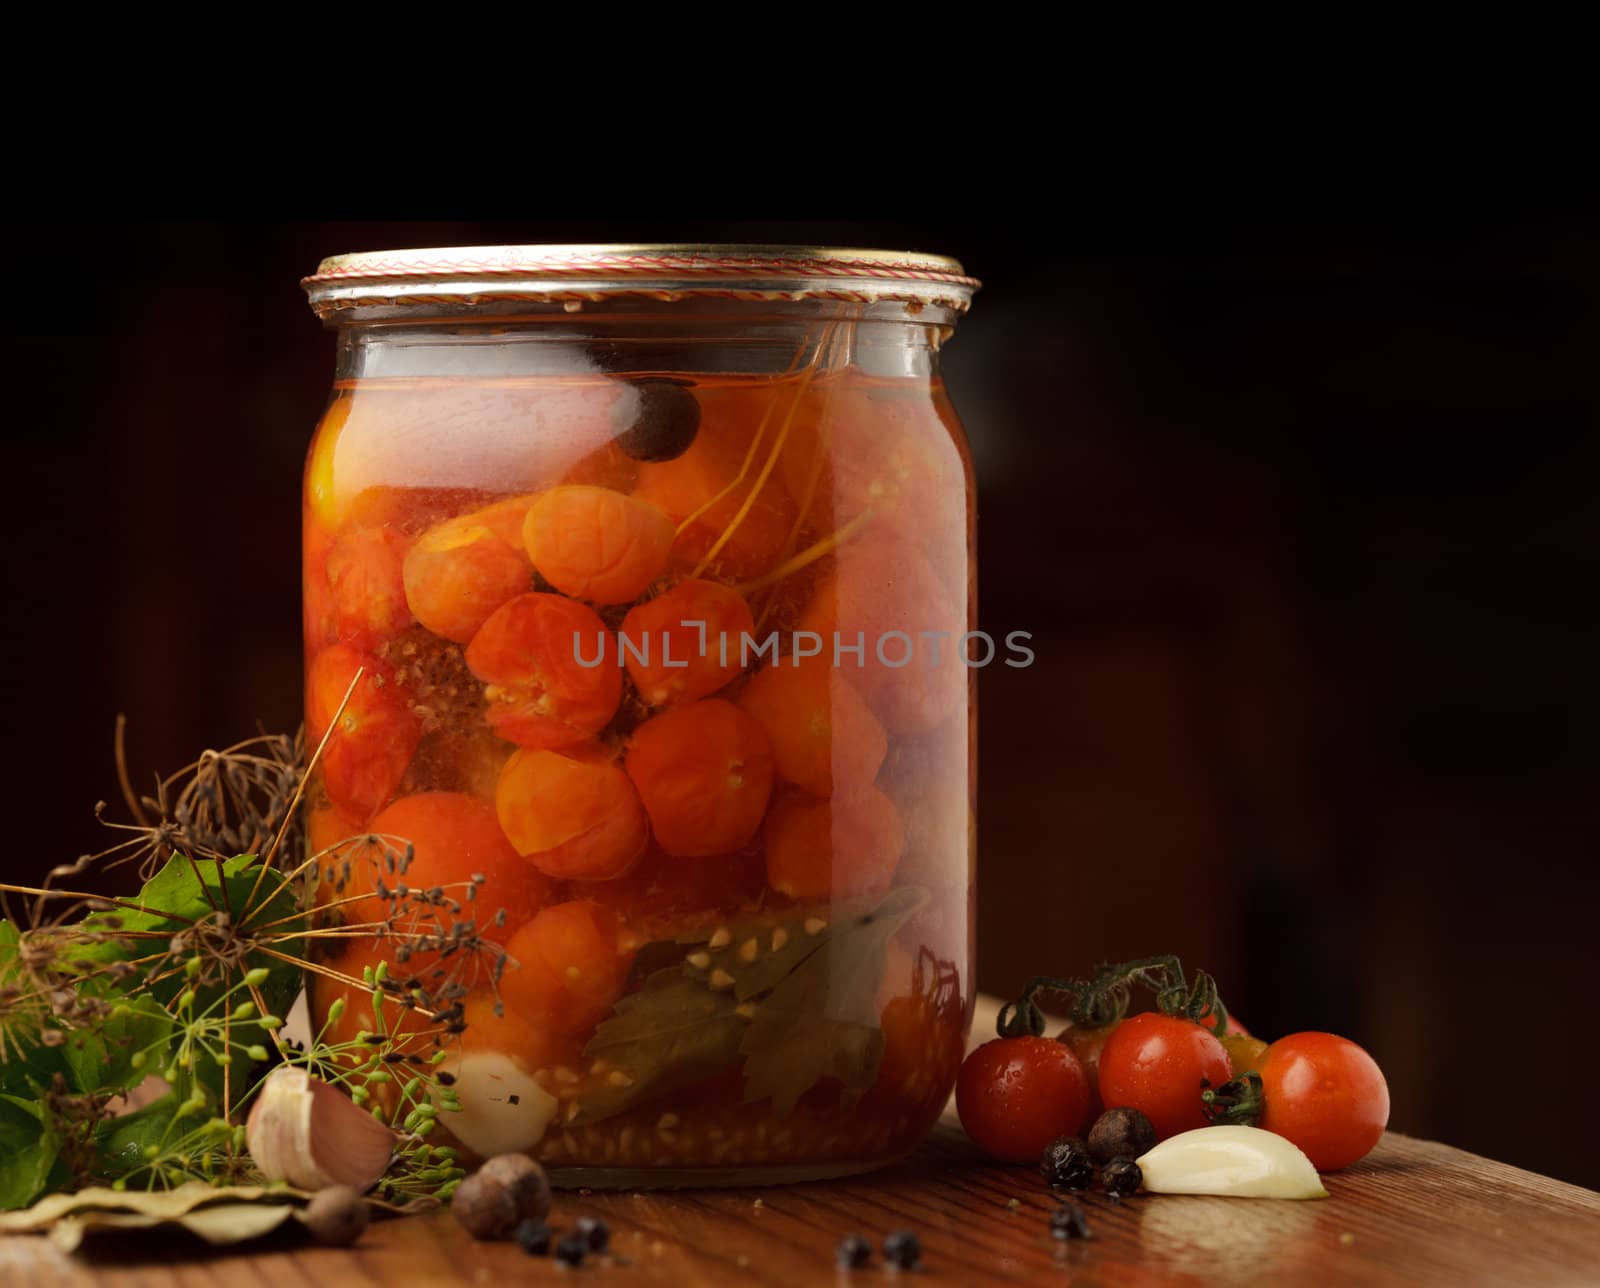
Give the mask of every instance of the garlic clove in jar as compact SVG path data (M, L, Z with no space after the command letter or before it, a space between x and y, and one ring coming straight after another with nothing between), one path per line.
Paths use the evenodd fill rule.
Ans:
M313 1191L345 1185L359 1193L372 1187L389 1167L398 1136L340 1091L299 1068L281 1065L268 1076L247 1119L246 1138L250 1154L267 1180L283 1180L298 1188Z
M1222 1125L1191 1130L1164 1140L1136 1160L1143 1175L1143 1190L1156 1193L1311 1199L1328 1196L1306 1154L1285 1138L1257 1127Z
M486 1157L506 1152L527 1151L539 1142L557 1111L558 1102L510 1057L497 1052L477 1052L453 1056L440 1064L440 1070L454 1076L452 1088L462 1108L456 1111L440 1111L438 1121L469 1150Z

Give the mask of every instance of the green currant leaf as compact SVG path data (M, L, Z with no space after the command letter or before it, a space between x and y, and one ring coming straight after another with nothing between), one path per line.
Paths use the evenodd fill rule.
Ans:
M243 855L218 863L175 855L129 902L138 906L93 913L62 933L61 962L83 973L85 982L113 980L121 998L151 1000L168 1014L174 1043L208 1023L207 1041L190 1049L186 1066L196 1083L219 1095L224 1084L220 1020L252 996L240 987L248 972L256 972L266 1014L286 1014L301 985L299 929L304 929L292 884L278 870L263 872L255 856ZM272 1035L259 1024L259 1012L255 1018L228 1022L227 1031L234 1093L245 1086L251 1048L272 1048ZM280 957L242 943L254 930ZM130 1053L141 1040L155 1043L155 1033L125 1034ZM80 1075L94 1067L96 1056L87 1049L80 1060ZM135 970L122 975L105 973L118 962L131 963ZM137 1027L140 1016L124 1018Z
M45 1131L38 1106L19 1097L0 1094L0 1210L27 1207L49 1184L57 1155L56 1141Z
M884 971L889 937L927 898L925 890L908 886L881 896L841 902L821 909L798 909L647 946L640 952L655 961L679 959L650 973L641 988L624 996L585 1048L585 1055L604 1064L573 1090L579 1110L573 1122L594 1122L702 1078L743 1065L746 1100L771 1099L778 1113L788 1113L803 1093L826 1077L840 1081L847 1102L863 1093L876 1077L884 1049L875 999Z
M925 891L901 887L868 911L835 912L822 944L783 979L761 1003L741 1043L747 1102L770 1098L778 1115L790 1113L801 1095L826 1077L843 1085L842 1100L848 1106L872 1086L881 1063L884 1044L875 997L885 969L889 937L926 899Z
M176 1093L170 1093L132 1113L105 1120L95 1135L101 1156L101 1166L107 1176L116 1177L136 1172L147 1165L147 1147L154 1146L158 1149L171 1137L173 1120L182 1102Z
M70 1073L69 1084L76 1091L127 1091L165 1066L175 1027L172 1016L150 997L138 995L115 1001L111 1014L91 1029L71 1032L61 1049Z

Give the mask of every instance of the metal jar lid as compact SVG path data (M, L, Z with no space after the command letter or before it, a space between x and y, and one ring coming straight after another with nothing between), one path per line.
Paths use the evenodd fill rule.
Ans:
M689 298L780 300L822 299L856 303L897 302L915 307L934 306L964 313L979 285L954 258L912 252L763 245L581 244L446 248L353 253L325 259L302 283L317 314L325 319L349 308L508 300L560 303L573 310L589 302L627 295L665 301Z

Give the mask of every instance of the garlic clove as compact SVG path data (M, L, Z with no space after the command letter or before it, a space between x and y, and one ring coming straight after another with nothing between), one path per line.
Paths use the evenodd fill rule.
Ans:
M311 1191L342 1185L362 1193L375 1184L389 1167L398 1136L339 1090L298 1068L281 1065L267 1077L251 1110L246 1126L248 1151L265 1177Z
M1306 1155L1286 1138L1256 1127L1225 1125L1195 1129L1166 1139L1136 1160L1143 1175L1143 1190L1156 1193L1309 1199L1328 1197L1319 1177Z
M465 1147L484 1157L527 1150L540 1141L559 1107L557 1100L507 1055L491 1051L451 1056L439 1068L454 1075L453 1090L462 1108L457 1111L440 1111L438 1121Z

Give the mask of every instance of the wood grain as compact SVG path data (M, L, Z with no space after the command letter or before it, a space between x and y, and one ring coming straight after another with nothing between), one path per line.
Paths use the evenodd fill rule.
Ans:
M582 1215L602 1216L613 1226L613 1255L591 1261L583 1275L595 1283L810 1285L834 1279L834 1246L845 1233L861 1233L879 1247L885 1234L907 1228L922 1237L926 1260L918 1282L957 1284L1052 1282L1105 1286L1341 1283L1394 1284L1592 1285L1600 1281L1600 1194L1440 1145L1390 1133L1367 1161L1326 1177L1328 1200L1303 1202L1139 1195L1116 1205L1098 1194L1081 1195L1095 1238L1063 1245L1051 1240L1046 1221L1056 1202L1032 1169L991 1166L983 1160L948 1118L910 1159L894 1167L850 1180L769 1189L558 1195L554 1224L563 1228ZM102 1237L72 1257L37 1236L0 1237L0 1285L57 1285L78 1288L352 1288L558 1281L565 1271L549 1260L526 1258L514 1245L474 1243L443 1213L379 1222L353 1249L315 1249L287 1236L224 1254L194 1244ZM849 1277L860 1284L883 1281L876 1267Z
M1076 1285L1361 1283L1366 1284L1594 1284L1600 1276L1600 1195L1435 1144L1391 1134L1363 1164L1326 1178L1331 1198L1314 1203L1142 1195L1114 1205L1099 1195L1081 1195L1095 1238L1062 1245L1048 1237L1047 1218L1055 1202L1031 1170L983 1164L957 1129L944 1125L907 1163L860 1179L768 1190L564 1195L557 1199L557 1224L590 1214L612 1224L615 1255L589 1263L586 1278L609 1283L806 1285L833 1278L833 1247L845 1233L860 1232L877 1244L893 1229L915 1229L927 1253L919 1280L957 1284L1069 1281ZM287 1240L221 1255L193 1246L109 1238L74 1257L61 1254L44 1238L15 1236L0 1241L0 1283L97 1288L341 1288L371 1285L482 1285L556 1278L564 1272L550 1261L524 1257L513 1245L474 1243L441 1213L380 1223L354 1249L315 1249ZM853 1277L871 1282L875 1269Z

